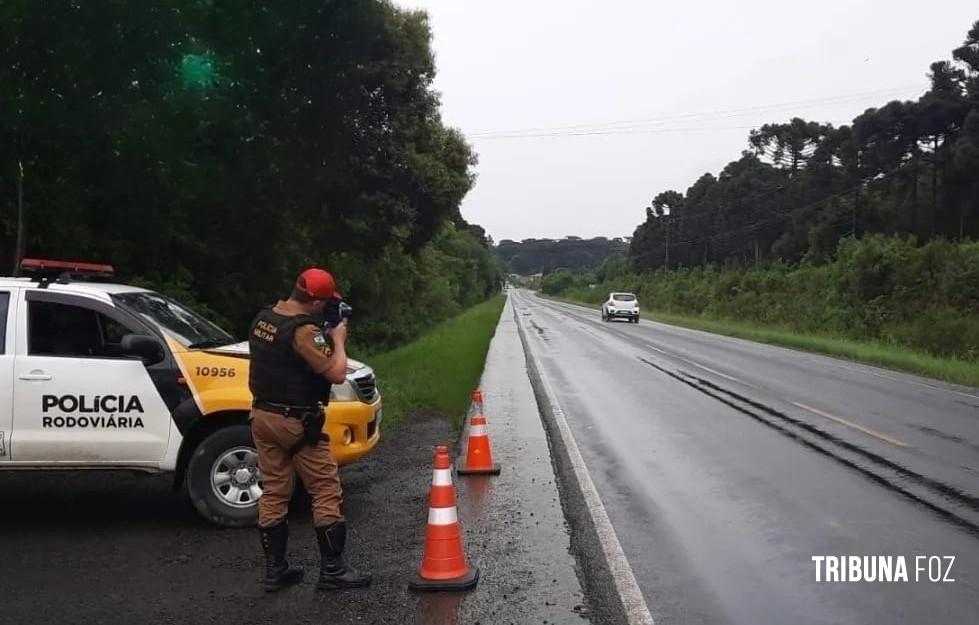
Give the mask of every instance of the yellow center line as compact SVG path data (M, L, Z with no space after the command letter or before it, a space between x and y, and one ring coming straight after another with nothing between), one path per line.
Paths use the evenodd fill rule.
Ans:
M912 446L897 439L893 438L871 428L866 427L840 417L835 416L812 407L796 402L789 402L798 407L851 428L855 429L878 439L899 447L909 448Z

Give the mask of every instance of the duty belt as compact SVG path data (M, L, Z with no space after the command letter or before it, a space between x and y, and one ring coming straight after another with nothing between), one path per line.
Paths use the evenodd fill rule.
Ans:
M322 405L306 406L301 406L262 401L255 401L252 407L265 411L281 415L286 417L301 418L304 413L314 412L322 410Z

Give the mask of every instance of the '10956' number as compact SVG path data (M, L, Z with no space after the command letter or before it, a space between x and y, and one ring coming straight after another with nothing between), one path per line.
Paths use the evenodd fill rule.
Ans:
M232 378L236 376L236 371L234 368L216 367L196 367L196 372L198 376L207 377L230 377Z

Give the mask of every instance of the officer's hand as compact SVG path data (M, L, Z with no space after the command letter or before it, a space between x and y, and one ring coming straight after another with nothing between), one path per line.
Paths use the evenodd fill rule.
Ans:
M336 326L330 329L328 333L333 339L335 343L345 343L348 334L347 321L345 318Z

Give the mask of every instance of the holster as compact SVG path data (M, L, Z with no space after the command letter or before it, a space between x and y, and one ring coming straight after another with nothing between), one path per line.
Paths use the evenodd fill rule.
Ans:
M328 436L321 431L325 423L325 416L321 405L317 410L304 411L297 417L300 421L303 427L303 435L289 450L289 454L295 454L303 448L307 446L314 447L321 441L329 441Z

